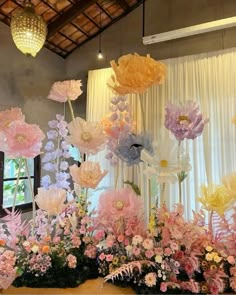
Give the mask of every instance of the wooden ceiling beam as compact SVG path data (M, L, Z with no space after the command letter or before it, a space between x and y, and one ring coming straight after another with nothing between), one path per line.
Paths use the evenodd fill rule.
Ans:
M85 11L88 7L94 4L98 0L83 0L76 2L73 6L66 11L53 22L48 25L48 33L47 38L51 37L53 35L67 24L71 22L74 19L81 13Z
M125 1L127 0L116 0L117 3L121 6L124 11L126 11L130 8L127 2Z

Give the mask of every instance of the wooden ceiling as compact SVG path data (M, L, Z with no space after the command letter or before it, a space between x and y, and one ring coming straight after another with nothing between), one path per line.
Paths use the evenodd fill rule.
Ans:
M144 0L65 0L30 0L35 6L36 13L44 19L48 26L48 30L47 39L44 46L64 58L66 57L77 48L92 38L99 34L122 17L126 15L142 3ZM0 0L0 21L4 22L5 24L10 25L11 17L15 12L24 7L24 0Z

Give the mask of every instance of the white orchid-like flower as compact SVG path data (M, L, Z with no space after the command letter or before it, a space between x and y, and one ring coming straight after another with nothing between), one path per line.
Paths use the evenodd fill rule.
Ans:
M145 169L144 173L150 178L154 176L157 178L157 183L174 183L178 181L178 177L177 174L183 171L186 172L191 170L191 166L189 162L189 158L188 154L183 151L183 149L179 148L177 142L170 139L157 143L153 143L154 149L154 154L150 155L146 150L142 150L141 155L141 159L149 166Z

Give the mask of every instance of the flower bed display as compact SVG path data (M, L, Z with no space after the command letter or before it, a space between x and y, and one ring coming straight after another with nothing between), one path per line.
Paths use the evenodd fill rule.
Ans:
M135 132L135 123L132 119L126 93L141 93L152 85L162 83L165 77L165 66L147 56L128 55L121 58L118 63L112 63L115 74L109 84L116 92L116 96L111 99L111 113L97 122L89 122L74 115L72 103L81 93L81 81L66 81L54 83L48 98L61 102L68 102L72 121L68 123L59 113L48 125L47 141L42 152L42 168L44 172L38 194L34 196L31 184L32 204L32 219L23 221L21 213L15 210L17 187L13 193L13 208L0 221L0 289L6 289L11 285L18 287L23 286L38 288L64 288L75 287L89 279L102 276L105 282L110 282L123 287L131 287L139 294L173 294L177 293L216 294L227 292L236 292L236 207L235 174L224 177L221 185L203 186L199 200L203 205L203 210L194 213L192 220L185 220L181 186L191 168L190 160L182 144L184 140L192 140L201 135L209 119L203 118L197 103L189 101L182 105L167 105L166 109L165 126L177 139L157 143L152 141L151 136L143 132L139 134ZM130 167L145 162L146 169L142 172L149 178L154 177L160 189L158 201L154 207L147 226L144 219L144 200L139 187L130 180L125 181L125 188L110 188L101 193L96 210L90 210L90 191L96 189L110 171L103 170L99 163L92 160L91 155L95 155L106 147L108 151L106 157L112 166L122 161ZM45 136L39 126L25 122L25 118L20 109L14 108L0 112L0 148L8 158L19 159L19 178L22 162L27 169L27 159L41 154L42 142ZM179 183L179 203L170 210L165 203L164 194L167 183ZM70 151L72 146L80 151L80 165L71 158ZM26 174L31 185L30 174L26 168ZM226 218L225 211L231 209Z

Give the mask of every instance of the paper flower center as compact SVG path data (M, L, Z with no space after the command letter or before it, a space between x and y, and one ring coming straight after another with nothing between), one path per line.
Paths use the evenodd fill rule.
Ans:
M81 135L81 139L86 142L90 142L92 139L92 134L89 132L83 132Z
M160 165L163 169L164 168L168 167L168 161L166 160L162 160L160 161Z
M26 140L26 136L23 134L17 134L15 138L19 143L24 143Z
M119 200L115 203L115 207L119 210L122 210L124 206L124 203L120 200Z
M188 123L190 123L189 117L185 115L180 115L178 118L178 122L181 124Z

